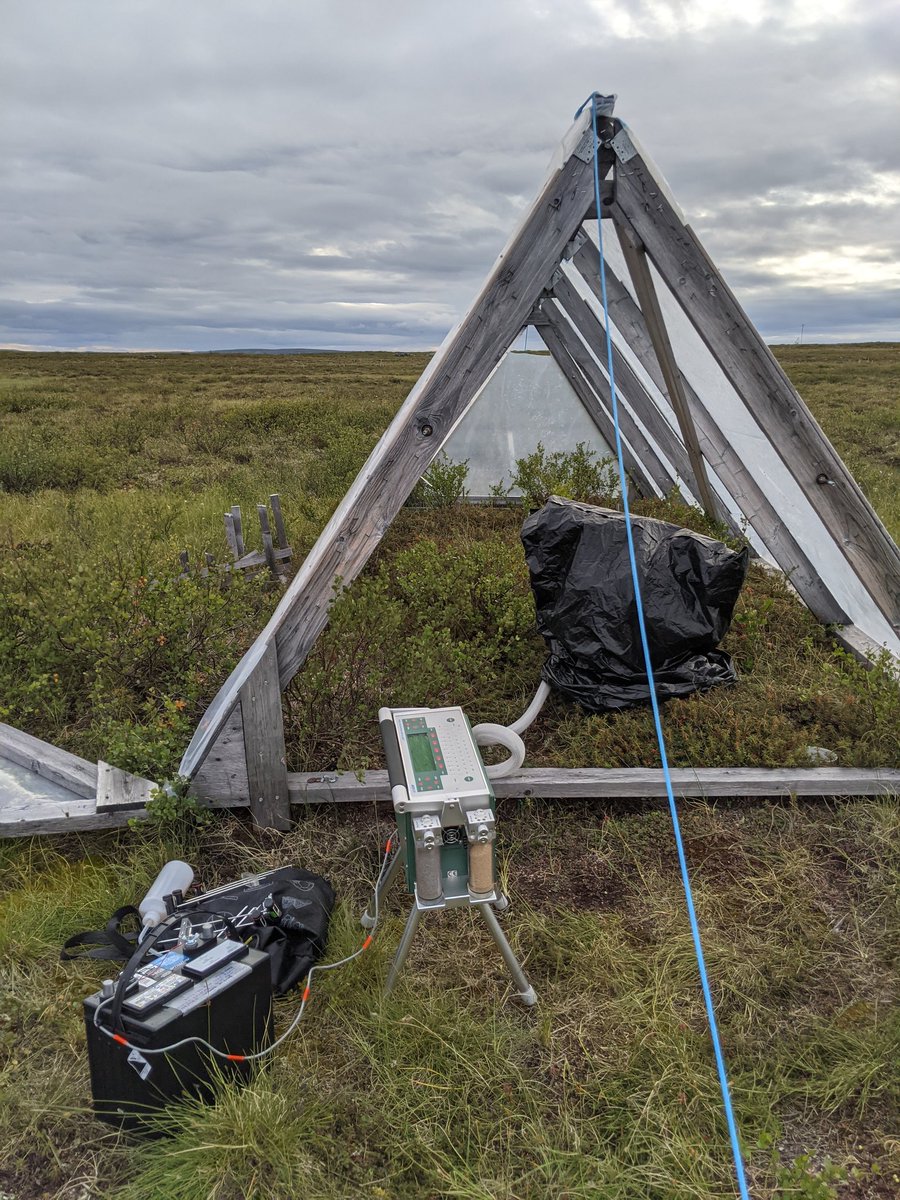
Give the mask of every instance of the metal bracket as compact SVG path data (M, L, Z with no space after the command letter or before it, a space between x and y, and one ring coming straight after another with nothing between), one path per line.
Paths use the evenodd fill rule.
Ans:
M583 134L578 143L572 152L572 156L587 164L593 161L594 154L593 145L593 130L589 127Z
M623 127L609 143L614 152L620 161L624 164L637 155L637 151L625 127Z

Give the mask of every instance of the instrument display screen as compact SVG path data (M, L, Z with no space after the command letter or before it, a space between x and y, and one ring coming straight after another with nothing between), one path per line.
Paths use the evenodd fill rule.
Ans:
M407 741L414 770L417 774L421 772L436 772L439 768L435 756L430 737L428 732L407 734Z

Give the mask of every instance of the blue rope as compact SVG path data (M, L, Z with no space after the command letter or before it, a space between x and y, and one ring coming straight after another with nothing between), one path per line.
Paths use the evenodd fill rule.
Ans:
M733 1157L738 1188L742 1200L750 1200L730 1093L725 1062L721 1046L695 908L677 808L675 801L650 654L634 545L631 516L618 415L618 406L614 375L613 347L607 298L599 168L599 143L597 121L597 93L593 94L578 110L577 117L590 100L592 117L594 186L599 236L599 263L602 303L607 345L607 369L609 377L616 452L630 563L642 649L649 687L651 706L692 935L702 988Z

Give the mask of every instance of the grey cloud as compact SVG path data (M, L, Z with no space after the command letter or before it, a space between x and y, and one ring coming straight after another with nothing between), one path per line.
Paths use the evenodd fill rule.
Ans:
M588 0L529 2L311 0L301 5L288 0L134 0L126 6L104 0L46 1L5 11L0 71L5 82L0 247L1 339L15 344L210 347L278 344L410 348L433 346L469 302L538 182L576 106L593 87L620 93L618 108L667 176L690 219L766 334L793 329L804 306L823 337L900 337L895 290L867 285L852 292L824 278L818 290L773 270L769 260L849 245L884 263L900 260L900 205L875 209L844 197L880 172L900 172L896 119L900 94L900 26L887 3L857 3L847 19L794 29L772 4L764 26L722 22L694 35L661 33L654 5L628 5L648 37L618 38L606 8ZM834 197L825 207L804 203L812 192Z

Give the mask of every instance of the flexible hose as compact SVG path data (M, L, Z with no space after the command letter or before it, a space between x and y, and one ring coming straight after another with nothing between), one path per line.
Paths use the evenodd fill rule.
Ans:
M542 680L530 704L521 717L511 724L508 728L520 735L524 733L534 721L540 712L550 693L550 686Z
M509 726L504 726L494 723L484 723L474 726L471 732L478 746L501 745L510 751L510 756L499 763L486 767L486 773L490 779L504 777L518 770L522 766L525 756L525 746L521 736L537 717L550 693L550 687L542 680L531 702L523 714Z

